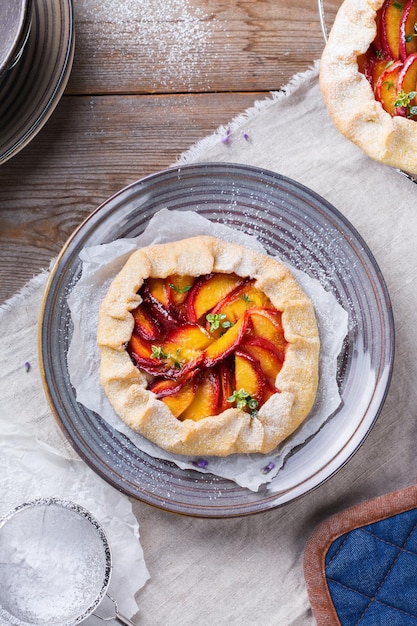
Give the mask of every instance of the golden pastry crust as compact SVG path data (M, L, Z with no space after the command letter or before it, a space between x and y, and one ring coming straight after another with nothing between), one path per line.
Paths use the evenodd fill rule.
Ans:
M165 450L182 455L207 455L224 456L236 453L268 453L298 428L311 410L317 393L320 342L313 306L288 269L271 258L234 244L205 236L199 236L170 243L151 246L135 251L112 283L100 307L97 337L101 358L100 371L101 383L115 411L128 426ZM279 392L273 394L259 410L256 419L238 408L230 408L217 415L195 421L188 419L181 421L175 418L167 406L146 388L148 379L133 363L125 347L131 336L134 324L132 312L140 303L139 289L147 277L164 278L173 274L199 276L212 273L231 273L255 279L255 285L265 293L277 309L281 311L285 338L288 343L284 363L275 383Z
M320 86L324 101L336 127L342 134L358 146L369 156L376 161L405 171L411 174L417 174L416 146L417 142L417 122L401 116L391 116L375 98L372 88L368 80L358 69L358 57L366 52L375 38L377 30L376 20L377 12L382 6L384 0L344 0L337 14L320 62Z

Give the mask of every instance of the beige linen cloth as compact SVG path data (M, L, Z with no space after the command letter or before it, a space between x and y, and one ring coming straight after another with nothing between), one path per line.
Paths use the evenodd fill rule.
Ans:
M133 619L139 626L232 626L309 626L314 624L303 575L302 562L305 544L315 527L330 515L362 501L414 483L417 471L417 333L416 322L417 300L417 186L398 172L372 161L336 131L323 104L318 86L318 64L302 75L296 76L284 90L273 94L182 155L178 163L213 161L242 163L269 169L299 181L324 197L346 216L367 242L385 278L392 301L396 330L396 356L392 382L385 405L375 426L355 456L333 477L315 491L279 508L250 517L217 520L186 517L155 509L140 502L132 501L133 511L140 525L140 540L150 578L135 595L140 610ZM18 297L1 310L2 339L0 387L3 408L9 420L43 424L49 431L51 446L61 438L44 399L37 372L24 372L23 363L30 358L35 361L37 311L44 282L42 277L36 278L30 299ZM19 344L18 355L13 337L24 327L26 341Z

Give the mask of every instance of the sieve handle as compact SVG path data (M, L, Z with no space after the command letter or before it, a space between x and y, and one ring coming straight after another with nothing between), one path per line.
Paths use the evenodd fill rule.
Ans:
M96 612L94 614L97 618L103 621L117 620L117 621L126 626L137 626L127 618L121 615L118 610L118 606L116 600L106 592L106 596L110 599L114 606L114 614L108 617L102 616Z
M136 626L132 621L123 616L119 613L117 612L115 617L120 623L125 625L128 626Z

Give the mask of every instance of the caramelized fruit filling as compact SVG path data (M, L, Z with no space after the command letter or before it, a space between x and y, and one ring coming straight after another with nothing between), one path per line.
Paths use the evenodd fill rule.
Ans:
M395 115L417 120L417 0L385 0L382 6L377 13L377 33L374 41L366 53L358 58L358 68L367 78L373 89L375 97L390 115Z
M231 407L241 408L255 417L257 411L271 395L277 392L275 381L284 361L287 342L284 337L280 313L262 291L255 287L253 280L232 274L213 273L196 277L174 275L166 278L147 278L139 291L143 302L132 312L134 319L134 329L127 349L135 365L149 377L148 389L167 405L175 417L181 420L190 419L197 421L208 416L214 416Z

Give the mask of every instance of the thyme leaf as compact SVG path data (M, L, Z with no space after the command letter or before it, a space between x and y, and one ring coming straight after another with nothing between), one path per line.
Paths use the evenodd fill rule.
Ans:
M169 287L173 290L178 293L185 293L189 291L191 289L192 285L187 285L183 287L180 287L171 283L169 283Z
M244 301L247 307L250 303L251 303L255 302L250 298L248 294L242 294L240 297L240 299Z
M410 106L412 100L416 97L417 93L416 91L412 91L408 93L404 92L403 90L399 91L397 95L397 99L394 104L395 107L406 107Z
M241 409L250 408L250 416L253 418L257 417L258 401L246 392L244 388L239 389L241 390L235 390L232 395L227 398L227 402L234 403L236 402L236 408Z
M209 322L210 326L210 332L214 332L216 330L220 327L220 322L226 318L226 314L207 314L205 319Z
M152 345L152 349L151 358L162 360L172 359L174 363L174 368L180 369L182 364L179 357L180 353L180 348L177 348L175 355L173 355L165 351L162 346Z
M169 354L168 353L164 351L163 347L161 346L151 345L152 350L151 357L155 359L160 359L160 360L169 358Z

